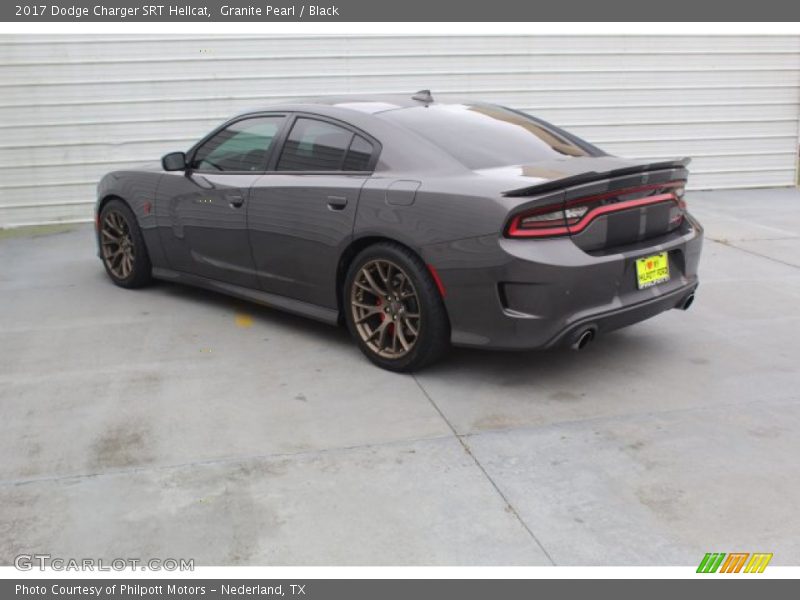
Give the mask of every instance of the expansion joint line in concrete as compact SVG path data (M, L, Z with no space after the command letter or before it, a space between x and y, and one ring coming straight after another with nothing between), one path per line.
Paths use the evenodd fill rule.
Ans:
M512 514L543 553L552 565L557 566L550 553L545 548L542 543L530 527L525 521L483 465L472 451L465 437L458 433L456 429L427 391L416 376L412 375L415 382L434 409L440 416L451 431L453 435L495 491L500 497L505 505L507 510Z

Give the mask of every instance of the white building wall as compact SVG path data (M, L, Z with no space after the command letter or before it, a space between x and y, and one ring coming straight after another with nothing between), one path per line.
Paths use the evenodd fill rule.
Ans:
M507 104L525 110L565 128L612 153L632 157L660 158L692 155L692 189L796 185L797 178L798 124L800 120L800 36L468 36L446 37L375 36L204 37L194 36L0 36L0 226L90 219L96 183L105 171L156 159L170 150L185 149L212 127L238 111L297 96L365 92L413 92L422 88Z

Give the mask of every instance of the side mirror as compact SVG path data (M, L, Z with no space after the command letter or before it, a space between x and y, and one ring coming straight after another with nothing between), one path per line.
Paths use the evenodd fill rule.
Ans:
M183 171L187 169L186 158L186 154L183 152L173 152L167 154L162 157L162 166L165 171Z

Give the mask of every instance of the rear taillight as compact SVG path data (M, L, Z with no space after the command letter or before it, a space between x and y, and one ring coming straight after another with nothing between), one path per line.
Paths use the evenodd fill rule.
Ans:
M682 222L686 204L683 199L684 181L628 188L576 199L563 204L556 204L539 207L515 215L509 223L506 232L507 237L555 237L578 233L584 229L596 218L602 215L664 202L671 202L675 204L675 209L670 217L670 224L677 226Z

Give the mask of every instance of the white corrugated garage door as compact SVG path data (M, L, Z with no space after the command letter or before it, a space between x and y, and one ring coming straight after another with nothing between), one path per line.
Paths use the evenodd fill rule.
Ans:
M299 95L364 92L412 92L422 88L500 102L527 110L568 129L614 154L636 157L693 156L691 187L710 188L795 185L800 107L800 36L785 36L579 37L477 36L443 37L386 36L266 37L214 37L0 36L0 225L90 219L96 181L105 171L157 158L169 150L182 149L236 111Z

